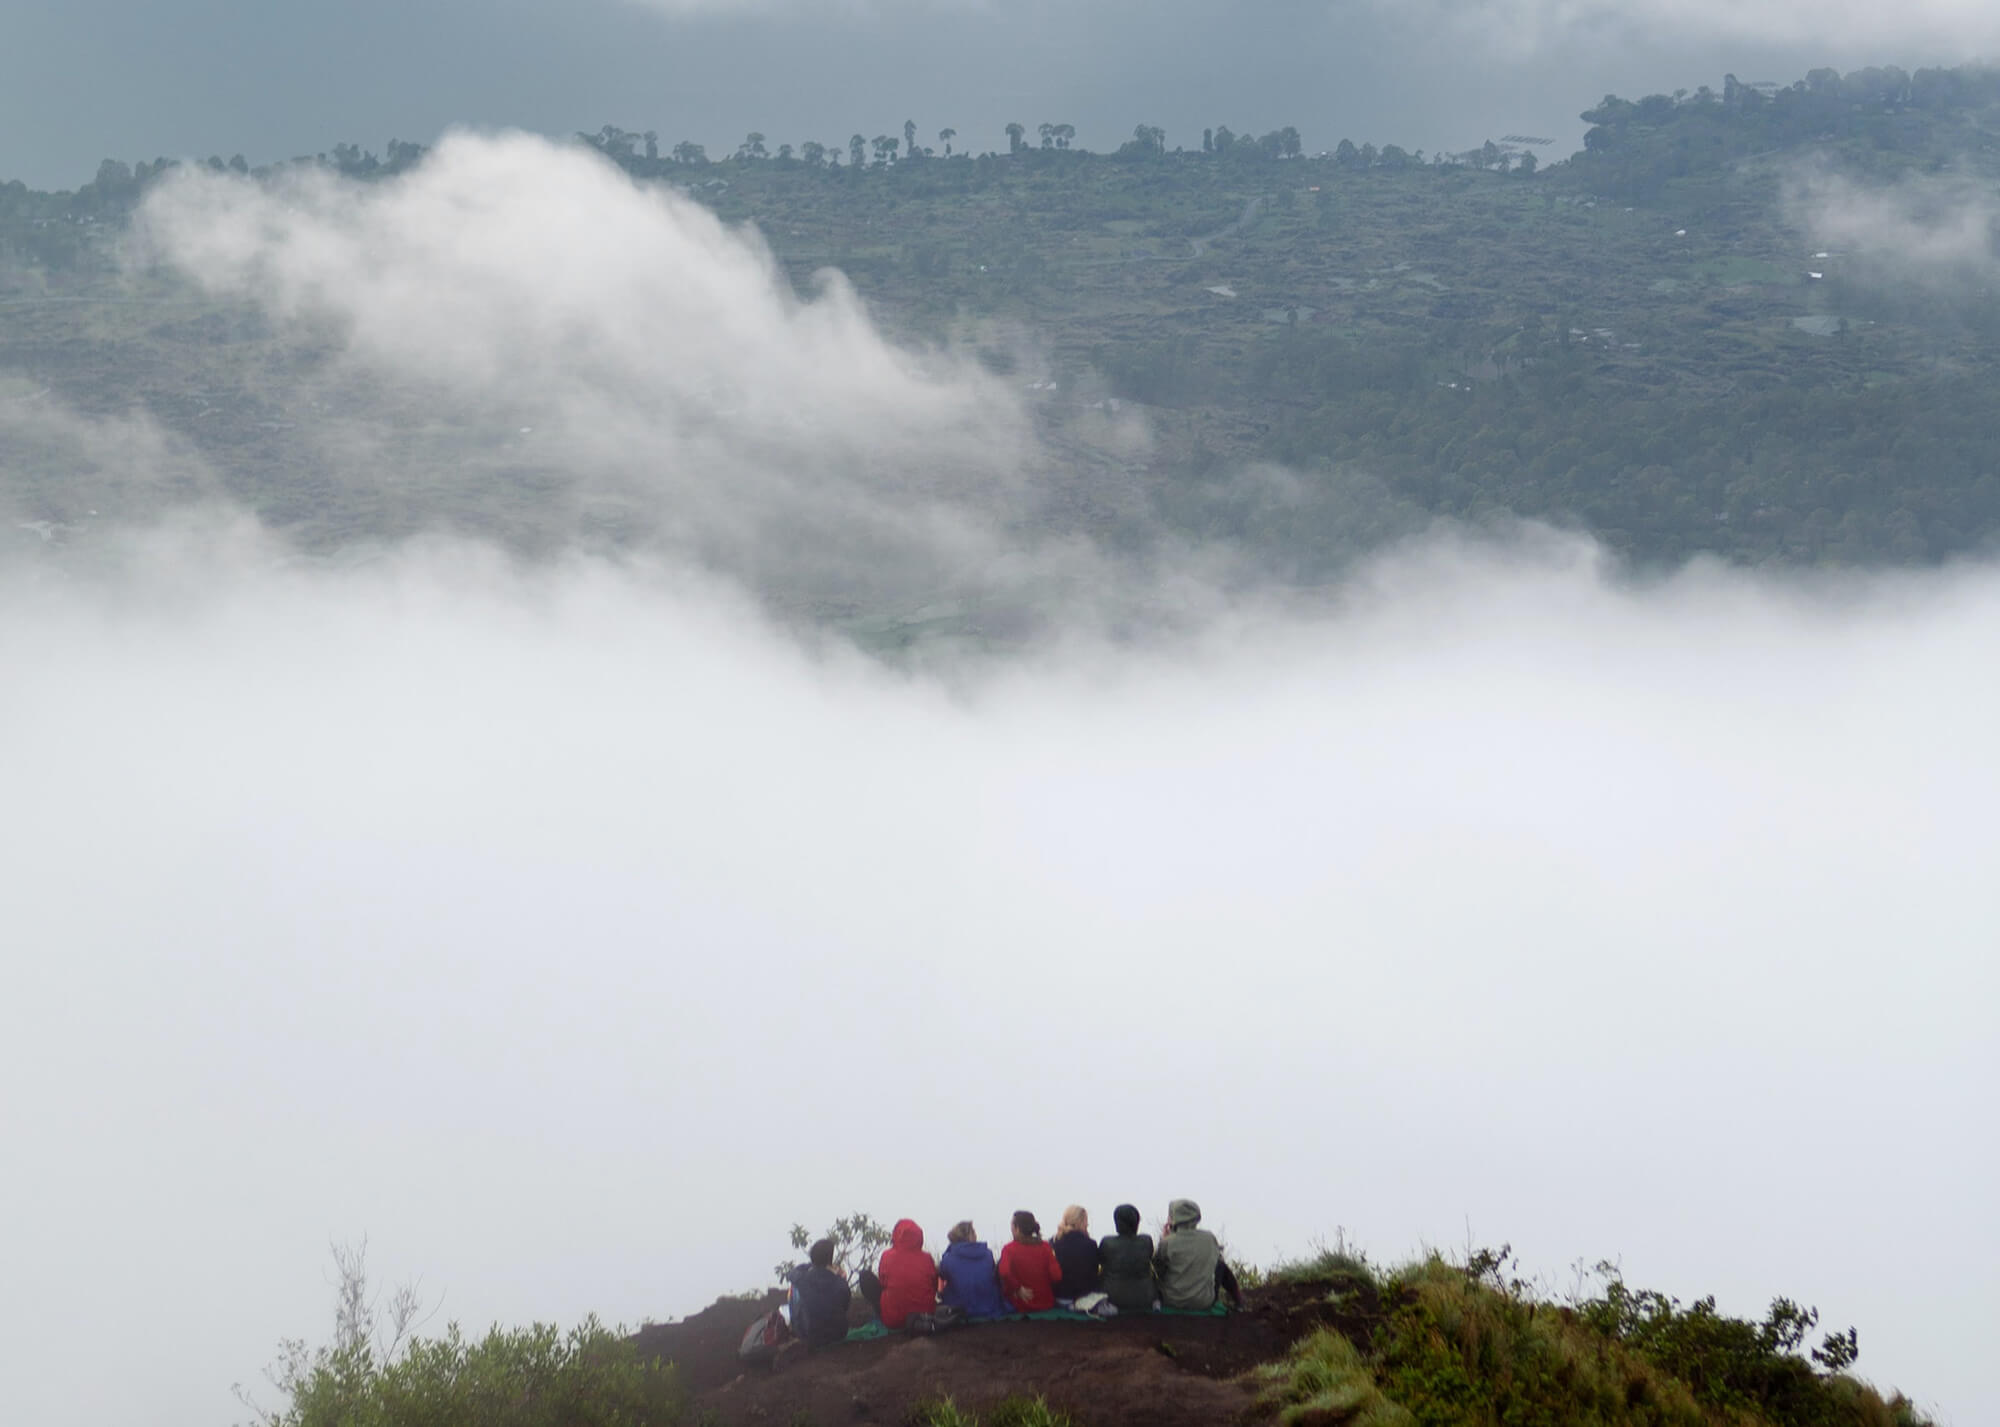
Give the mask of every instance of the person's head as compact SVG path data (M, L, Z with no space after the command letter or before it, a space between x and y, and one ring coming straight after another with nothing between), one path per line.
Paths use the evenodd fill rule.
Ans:
M1141 1216L1136 1206L1129 1204L1120 1204L1114 1211L1114 1225L1118 1234L1125 1236L1135 1236L1138 1231Z
M1059 1236L1074 1232L1078 1232L1089 1235L1089 1222L1087 1212L1083 1207L1074 1204L1065 1208L1060 1219L1058 1232Z
M968 1243L976 1241L976 1231L971 1221L959 1221L948 1233L948 1243Z
M1199 1205L1191 1199L1182 1198L1171 1200L1168 1209L1167 1221L1170 1227L1177 1230L1194 1228L1199 1225L1202 1217Z
M831 1268L835 1257L835 1243L830 1239L824 1238L811 1245L809 1252L809 1259L813 1267L825 1269Z
M1041 1232L1038 1220L1031 1212L1024 1210L1014 1212L1011 1222L1012 1231L1016 1242L1033 1243L1040 1240Z

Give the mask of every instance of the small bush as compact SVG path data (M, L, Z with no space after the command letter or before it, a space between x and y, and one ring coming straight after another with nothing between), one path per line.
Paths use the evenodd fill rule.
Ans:
M1383 1395L1362 1355L1347 1338L1323 1328L1297 1343L1285 1359L1258 1370L1265 1385L1259 1405L1278 1410L1277 1421L1285 1427L1415 1427L1416 1418Z
M383 1363L370 1351L322 1352L289 1387L290 1408L267 1418L271 1427L673 1427L681 1420L683 1400L673 1368L657 1360L640 1358L634 1345L591 1319L566 1334L548 1324L514 1330L492 1329L481 1341L467 1341L454 1324L441 1339L413 1339L398 1358Z
M1323 1238L1313 1240L1310 1253L1299 1258L1281 1260L1264 1270L1261 1277L1264 1282L1272 1284L1291 1284L1347 1281L1350 1287L1357 1281L1371 1287L1379 1287L1377 1270L1360 1247L1349 1241L1344 1229L1337 1229L1331 1242Z
M1435 1256L1392 1277L1386 1291L1396 1305L1374 1339L1383 1388L1426 1424L1504 1422L1601 1424L1605 1427L1705 1427L1709 1420L1686 1386L1627 1349L1565 1319L1561 1311L1490 1287Z
M1526 1284L1506 1276L1506 1250L1475 1255L1462 1267L1434 1255L1389 1277L1383 1291L1391 1310L1374 1337L1375 1365L1381 1386L1425 1424L1588 1423L1611 1427L1701 1427L1718 1422L1775 1427L1926 1427L1923 1418L1900 1397L1887 1403L1867 1385L1836 1372L1821 1372L1795 1352L1817 1320L1813 1312L1780 1298L1762 1323L1728 1318L1707 1298L1686 1309L1664 1295L1632 1291L1610 1276L1604 1294L1566 1310L1538 1300ZM1852 1363L1858 1340L1851 1332L1833 1335L1813 1357L1823 1365Z

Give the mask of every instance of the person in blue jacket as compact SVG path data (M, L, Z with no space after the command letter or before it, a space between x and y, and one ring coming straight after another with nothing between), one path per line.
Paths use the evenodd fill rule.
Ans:
M1010 1310L1002 1294L994 1256L986 1244L978 1240L974 1226L970 1221L961 1221L949 1231L947 1245L938 1265L940 1306L958 1307L970 1319L987 1319L1009 1316Z

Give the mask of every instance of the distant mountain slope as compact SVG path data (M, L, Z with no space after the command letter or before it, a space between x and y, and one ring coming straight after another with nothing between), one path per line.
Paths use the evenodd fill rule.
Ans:
M1794 564L1926 563L1991 549L2000 530L2000 264L1990 230L2000 161L2000 77L1970 69L1815 74L1775 93L1743 86L1596 104L1585 151L1565 163L1531 165L1531 146L1495 144L1447 157L1342 144L1315 157L1284 132L1169 152L1145 129L1114 155L1052 146L946 159L918 151L835 168L759 144L718 163L688 149L647 157L632 134L608 128L590 142L645 183L674 183L727 219L755 224L802 290L823 266L842 269L896 335L974 348L1032 404L1051 455L1048 497L1027 519L1129 549L1167 537L1231 541L1280 578L1311 583L1426 521L1525 517L1584 528L1641 565L1697 556ZM75 195L0 192L0 371L87 414L144 412L198 450L229 492L311 544L336 545L443 523L535 547L551 538L548 471L467 486L435 472L391 490L345 484L293 434L313 417L294 396L324 354L248 312L196 299L170 282L114 283L107 267L125 210L164 169L108 164ZM0 427L6 503L55 529L79 518L78 502L166 498L160 490L109 492L86 472L57 470ZM423 159L416 146L395 144L385 160L342 145L324 163L368 183L392 180ZM404 449L445 449L401 395L375 413L386 431L427 431ZM1263 461L1291 469L1283 480L1245 471Z

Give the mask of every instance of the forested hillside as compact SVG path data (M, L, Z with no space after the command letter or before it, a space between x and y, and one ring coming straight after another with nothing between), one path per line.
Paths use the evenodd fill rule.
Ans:
M1449 156L1343 142L1316 153L1291 129L1243 139L1220 127L1181 147L1147 124L1114 154L1078 150L1066 125L1012 126L982 153L948 128L922 143L914 121L873 139L779 144L755 133L729 158L613 126L579 138L646 183L675 184L729 220L755 224L801 291L824 266L845 271L891 331L910 341L966 344L1021 388L1070 466L1068 495L1049 516L1116 543L1159 530L1241 539L1289 578L1318 579L1358 550L1442 516L1474 521L1511 514L1584 527L1639 564L1673 563L1706 551L1738 562L1930 562L1989 547L2000 528L2000 305L1991 218L2000 159L2000 72L1973 69L1815 74L1788 88L1739 84L1593 105L1583 153L1538 164L1533 140L1510 139ZM73 195L0 188L0 371L91 411L144 408L221 456L234 492L308 535L350 532L374 519L296 471L261 490L252 457L281 472L291 458L258 432L283 419L281 395L225 402L233 363L269 364L253 323L109 303L122 216L169 165L110 162ZM396 141L379 157L351 144L296 162L379 183L421 161L421 147ZM25 495L43 518L61 519L58 483L36 478ZM1143 443L1121 421L1136 405L1146 418Z

